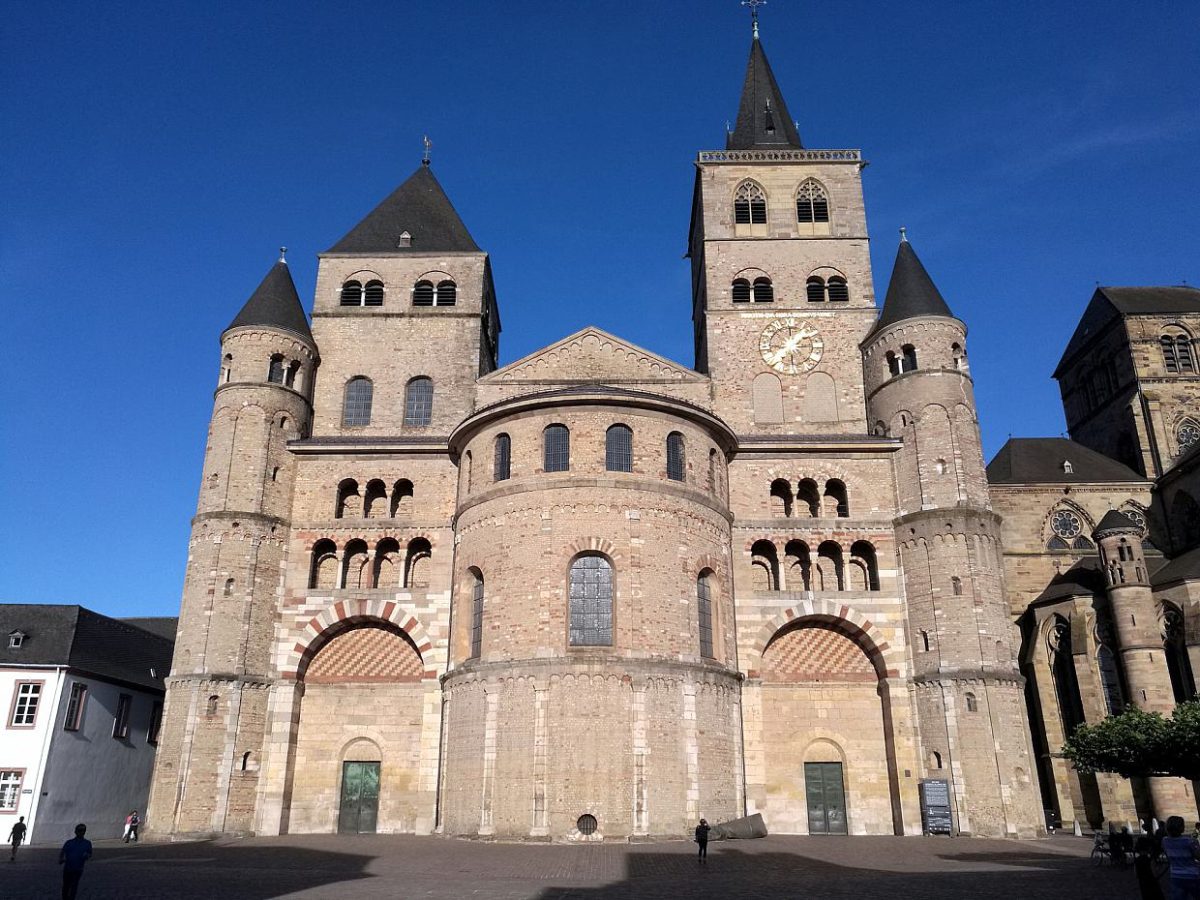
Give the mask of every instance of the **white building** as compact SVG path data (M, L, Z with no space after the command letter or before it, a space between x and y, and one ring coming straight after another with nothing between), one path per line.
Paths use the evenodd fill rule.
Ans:
M74 605L40 605L0 604L0 703L6 718L0 734L0 830L5 836L18 816L25 816L30 842L58 842L70 837L75 823L86 822L91 838L119 838L125 817L132 808L144 812L162 715L163 680L170 668L176 619L166 618L117 620Z

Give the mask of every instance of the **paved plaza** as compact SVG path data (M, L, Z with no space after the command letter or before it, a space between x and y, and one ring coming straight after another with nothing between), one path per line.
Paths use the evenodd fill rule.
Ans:
M1088 860L1090 840L1065 836L1033 842L938 838L810 837L772 836L764 839L711 845L709 862L702 868L694 857L694 844L682 842L577 846L486 843L434 837L309 835L291 837L136 845L98 841L81 885L79 900L192 900L267 900L273 898L396 898L428 900L491 898L498 900L583 900L717 898L869 898L939 900L1027 900L1044 897L1061 900L1138 897L1132 871L1093 867ZM17 864L0 861L0 898L22 900L58 898L60 876L53 847L24 848Z

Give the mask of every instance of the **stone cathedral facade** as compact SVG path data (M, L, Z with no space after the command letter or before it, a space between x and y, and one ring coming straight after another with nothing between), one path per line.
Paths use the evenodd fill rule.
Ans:
M567 841L682 836L703 816L716 822L758 812L776 833L920 834L919 782L947 779L956 830L977 835L1036 836L1043 828L1045 759L1036 757L1001 526L984 467L963 321L954 316L908 242L901 242L881 310L872 283L859 151L804 149L756 34L735 125L723 149L698 153L689 240L696 361L688 368L591 326L512 364L498 366L500 308L488 261L425 164L320 258L310 326L285 262L276 264L221 337L221 361L147 823L160 834L383 831Z

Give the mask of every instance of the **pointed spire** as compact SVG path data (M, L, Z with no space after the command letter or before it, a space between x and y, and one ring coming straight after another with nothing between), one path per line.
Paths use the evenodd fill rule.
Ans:
M802 144L794 121L789 113L758 36L756 24L734 131L727 138L727 149L735 150L790 147L802 149Z
M874 327L872 333L903 320L923 316L940 316L952 318L953 314L920 261L907 238L906 229L901 228L901 239L881 314Z
M313 339L306 315L302 306L288 267L282 255L287 249L281 247L281 257L273 266L226 330L244 326L263 326L288 331L312 343Z
M478 248L429 166L423 162L414 173L327 252L338 253L387 254L398 252L415 253L435 253L449 251L480 252ZM407 232L408 241L401 240Z

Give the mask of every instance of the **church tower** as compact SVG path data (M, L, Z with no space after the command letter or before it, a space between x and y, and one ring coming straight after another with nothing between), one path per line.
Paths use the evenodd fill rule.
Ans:
M805 150L768 61L756 25L735 125L722 151L702 151L697 158L689 247L693 273L693 314L696 369L711 376L715 409L740 434L763 434L865 432L861 363L856 346L876 315L861 180L862 159L859 150Z
M1033 759L1015 651L1017 638L1006 607L999 539L999 517L991 510L965 342L966 328L952 313L907 240L902 238L880 318L862 345L868 409L873 432L902 440L895 462L898 509L894 524L904 582L919 728L924 756L924 777L948 779L957 828L966 834L1032 836L1040 822Z
M221 337L220 373L209 430L198 508L193 524L172 671L168 681L163 724L147 821L158 833L191 834L250 831L269 690L270 652L290 523L295 463L287 442L308 434L318 352L286 262L280 257Z

